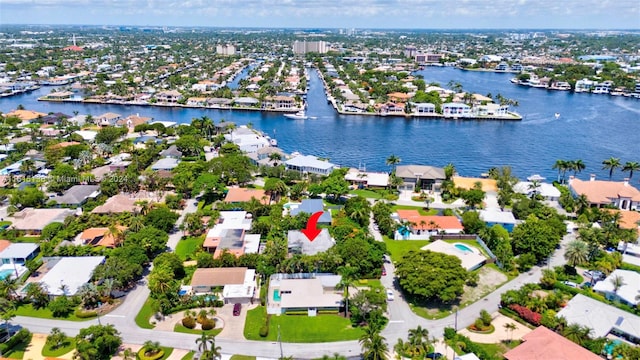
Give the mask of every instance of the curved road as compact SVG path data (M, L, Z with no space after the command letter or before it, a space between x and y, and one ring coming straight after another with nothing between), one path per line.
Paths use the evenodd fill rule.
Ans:
M97 324L113 324L121 333L126 343L141 344L148 340L158 341L164 346L195 350L197 335L138 328L134 320L149 295L149 291L144 280L127 295L124 302L115 310L99 319L80 322L34 318L18 316L12 321L37 333L49 333L53 327L57 327L69 335L76 335L80 329ZM387 275L382 278L382 283L385 287L393 289L396 300L389 302L388 311L390 319L389 325L381 332L392 348L397 338L406 339L408 330L420 326L428 329L431 336L442 337L444 327L455 327L455 314L436 320L427 320L414 314L394 283L394 264L386 264ZM457 315L457 324L460 329L472 324L482 309L492 312L497 311L500 300L500 295L509 290L519 288L525 284L539 281L542 271L541 267L536 267L529 272L522 274L478 301L460 310ZM361 348L357 341L326 343L282 343L283 355L301 358L318 358L325 354L330 355L337 353L348 356L356 356L360 354ZM216 345L220 346L225 354L240 354L274 358L280 358L280 348L278 342L269 342L216 338ZM564 264L564 245L576 236L569 233L562 241L562 248L554 253L549 263L551 267ZM180 233L170 234L168 247L173 251L180 238ZM179 225L187 213L196 211L196 205L190 200L178 222ZM371 230L377 240L382 240L382 236L371 226Z

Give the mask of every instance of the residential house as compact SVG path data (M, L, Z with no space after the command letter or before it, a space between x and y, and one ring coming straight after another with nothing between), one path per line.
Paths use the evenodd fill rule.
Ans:
M528 181L524 182L518 182L513 188L515 192L527 195L527 196L531 197L534 193L542 196L545 200L550 201L558 201L561 194L559 189L556 188L553 184L547 183L539 183L534 188L534 183Z
M242 126L225 135L224 136L226 140L235 144L239 147L241 151L248 153L252 153L257 151L262 148L268 147L272 146L271 145L270 139L254 130L246 127L247 126Z
M581 195L585 195L591 206L600 207L607 205L612 205L621 210L640 210L640 191L629 183L628 178L621 182L617 181L608 181L596 180L594 175L592 174L589 181L583 181L572 176L569 178L569 188L573 195L577 197Z
M251 97L239 97L233 99L233 103L236 105L243 107L254 107L258 105L260 101L258 99Z
M136 114L134 115L130 115L125 118L116 121L116 125L121 126L126 126L129 130L131 133L135 127L149 122L154 118L150 117L142 117L138 115L140 114Z
M295 109L296 105L295 98L288 96L277 95L277 96L266 97L262 104L262 109Z
M225 250L237 256L247 253L257 253L259 249L260 239L260 234L249 234L248 232L251 228L252 220L251 215L244 211L221 211L220 216L213 228L208 231L203 244L203 250L213 254L214 258L219 257L222 253Z
M102 247L115 248L117 244L118 240L114 235L109 228L103 227L93 227L85 230L80 234L79 239L82 241L83 245L102 246ZM124 233L127 229L127 227L121 226L117 226L118 231Z
M43 113L30 110L15 110L5 114L6 117L15 117L19 118L23 122L30 122L39 118L41 118L47 115L46 113Z
M76 134L80 136L83 140L90 142L94 142L97 135L97 131L89 130L79 130L74 132L74 134Z
M337 166L327 161L323 161L314 156L310 155L298 155L289 160L285 161L285 165L288 170L292 170L300 172L304 174L310 173L328 176Z
M640 245L637 241L634 243L629 243L622 241L620 241L616 249L622 254L622 259L623 263L631 264L636 266L640 266Z
M39 245L35 243L12 243L7 247L0 251L0 264L13 264L24 265L27 261L32 259L36 257L39 252Z
M179 159L171 157L166 157L160 159L150 166L153 171L166 170L170 171L176 167L177 167L180 161Z
M442 182L446 179L444 171L445 169L431 166L415 165L400 165L396 167L396 176L403 180L403 184L398 188L401 190L410 190L419 189L433 191L439 190Z
M601 302L581 294L577 294L568 302L566 306L557 313L557 317L566 319L568 324L578 324L592 330L590 334L591 338L620 337L636 345L640 345L640 316L638 316L610 305Z
M248 153L247 155L252 161L255 165L262 166L277 166L283 163L286 159L287 155L279 148L271 146L263 147L254 152ZM272 154L277 154L280 156L280 160L271 160L270 158Z
M290 208L290 216L296 216L301 213L306 213L311 215L317 212L322 212L322 214L318 220L318 224L324 224L329 225L332 223L332 219L331 212L327 210L326 212L324 209L324 204L322 199L305 199L298 205L292 205Z
M539 326L538 328L524 336L522 343L503 355L508 360L546 360L550 359L559 360L601 360L602 358L588 350L557 333L543 326Z
M65 120L70 118L70 116L63 113L58 112L56 113L52 113L47 115L43 117L39 120L40 122L41 120L42 124L50 125L59 125L63 123Z
M404 103L408 101L412 96L409 94L398 92L395 92L387 94L388 99L393 103Z
M455 216L428 216L422 215L416 210L397 210L397 218L404 226L396 231L395 236L396 240L405 239L403 240L428 239L432 236L440 233L451 234L459 234L463 232L464 228L459 218Z
M225 197L224 202L233 204L234 203L239 203L248 202L255 198L257 200L266 205L269 203L269 198L266 194L264 190L260 189L238 188L229 188Z
M170 147L164 150L159 154L161 157L168 158L180 159L182 156L182 152L178 150L176 145L171 145Z
M138 199L132 196L125 194L118 194L109 198L104 204L97 207L92 210L92 213L99 214L108 214L128 212L134 213L140 211L140 206L137 205Z
M48 269L40 281L50 296L58 296L63 295L72 296L77 294L79 289L90 281L96 267L104 262L105 256L86 256L84 257L71 257L47 258L44 265ZM25 288L21 290L24 292Z
M430 103L411 103L411 104L414 108L414 114L421 115L432 115L436 114L436 107L434 104Z
M331 236L327 228L322 228L319 234L311 241L305 234L298 230L289 230L287 235L288 245L288 253L295 254L314 255L326 251L335 245L335 241Z
M354 186L361 188L387 188L389 185L389 173L382 173L361 171L357 169L351 168L345 175L345 180L349 182Z
M115 126L117 122L118 121L123 119L122 115L114 113L109 112L100 115L95 118L96 120L96 124L100 126Z
M460 118L471 117L471 106L461 103L446 103L442 105L442 113L443 117Z
M637 305L640 301L639 294L640 296L640 273L635 271L616 269L604 280L596 283L593 287L593 291L601 294L611 301L618 301L633 307ZM621 286L617 287L613 283L617 280L621 281Z
M479 211L479 215L481 220L485 222L488 227L491 227L495 225L500 225L504 228L509 232L512 232L517 222L512 212L508 211L503 211L499 209L493 208L488 209Z
M171 104L175 104L177 103L183 98L182 95L179 91L175 90L170 90L166 91L162 91L156 94L156 98L159 103Z
M52 199L53 200L60 205L79 207L85 203L90 199L94 199L100 195L100 185L76 185L64 192L63 196L57 196Z
M268 313L273 314L280 314L306 312L308 316L315 316L320 312L338 312L342 304L343 297L341 293L337 292L336 288L341 279L340 275L326 274L313 274L303 273L301 274L274 274L270 278L268 309Z
M64 220L69 216L73 216L76 214L76 210L66 209L45 209L25 208L13 215L13 221L10 227L12 229L23 231L29 234L40 234L45 226L55 222L64 223Z
M222 296L225 304L246 303L253 303L257 286L255 270L244 267L233 267L229 268L200 268L195 271L192 277L191 284L192 291L196 294L206 294L214 292L219 288L222 288Z

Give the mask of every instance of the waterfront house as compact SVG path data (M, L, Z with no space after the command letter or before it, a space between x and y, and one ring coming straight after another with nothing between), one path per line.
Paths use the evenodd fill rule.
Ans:
M206 106L210 106L227 107L231 105L233 101L232 99L222 98L208 98L206 102Z
M295 103L295 98L288 96L277 95L279 96L269 96L265 98L262 104L262 109L291 109L296 108Z
M583 181L572 176L569 178L569 188L574 196L585 195L589 202L590 206L601 207L608 205L612 205L621 210L640 210L640 191L629 183L628 178L623 181L608 181L596 180L595 174L592 174L589 181Z
M100 126L115 126L117 121L122 119L122 115L114 113L109 112L100 115L96 117L96 124Z
M224 135L225 140L237 144L240 150L246 153L252 153L258 151L259 149L271 146L270 138L269 139L256 131L245 126L241 126L234 130L230 133Z
M233 99L233 103L238 106L243 107L254 107L258 105L259 104L259 100L255 98L251 97L239 97Z
M400 165L396 167L396 176L403 180L403 184L399 186L399 190L412 190L419 189L432 191L439 190L441 184L446 178L443 168L421 165Z
M323 212L323 213L318 220L318 224L324 224L329 225L332 223L332 219L331 212L327 210L326 212L324 209L324 204L322 199L304 199L299 205L291 206L290 209L290 216L296 216L301 213L305 213L311 215L317 212Z
M63 223L68 216L73 216L76 214L75 210L67 209L45 209L25 208L13 215L13 221L9 228L25 232L30 235L39 235L46 225L56 222Z
M479 215L481 220L485 222L488 227L491 227L495 225L499 225L506 229L508 232L512 232L517 222L512 212L508 211L503 211L499 209L493 208L488 209L479 211Z
M34 243L11 243L9 246L0 251L0 264L14 264L23 265L29 260L35 258L38 254L40 249L38 244Z
M101 194L99 185L74 185L69 189L61 196L57 196L51 199L58 204L67 206L78 207L84 204L90 199L94 199Z
M445 117L458 118L471 117L471 107L468 105L460 103L446 103L442 105L442 115Z
M527 181L525 182L518 182L513 188L515 192L519 193L524 194L530 197L535 194L540 195L547 201L558 201L561 194L559 189L549 183L539 183L537 187L534 187L532 182Z
M587 79L576 80L574 91L577 93L582 92L590 92L595 85L595 82L591 80Z
M387 188L389 185L389 173L382 173L361 171L357 169L351 168L345 175L345 180L349 182L354 186L365 188Z
M635 271L616 269L604 280L596 283L593 287L593 291L601 294L609 300L618 302L634 307L640 302L637 295L640 295L640 273ZM618 278L623 279L623 284L619 288L614 287L613 279Z
M395 92L387 94L387 96L390 102L395 103L404 103L408 101L412 96L412 95L405 93L398 92Z
M189 106L206 106L207 104L207 98L203 97L191 97L187 99L186 105Z
M248 153L247 156L251 159L254 164L261 166L277 166L281 164L286 159L287 155L279 148L271 146L263 147L254 152ZM273 154L278 154L281 159L279 160L271 160L270 157Z
M329 162L321 160L314 156L310 155L298 155L289 160L285 161L285 165L288 170L292 170L297 171L304 174L309 173L328 176L337 166Z
M59 91L57 92L52 92L44 96L45 100L59 101L71 99L73 97L74 93L70 91Z
M181 93L179 91L175 90L170 90L166 91L162 91L156 94L155 97L159 103L170 104L175 104L177 103L183 98Z
M69 257L47 258L43 266L48 269L40 281L50 297L64 295L71 296L76 295L79 289L90 281L97 266L105 262L105 256L85 256L83 257ZM25 288L20 291L24 292Z
M154 118L148 117L142 117L138 115L140 114L136 114L134 115L130 115L127 117L123 119L116 121L116 125L121 126L126 126L129 130L131 133L137 125L141 125L146 123L152 120Z
M569 360L574 360L578 359L585 360L601 360L602 358L583 347L571 341L559 334L542 326L540 326L533 331L522 337L523 342L519 345L505 353L504 356L507 360L536 360L540 359Z
M260 189L239 188L233 187L229 188L225 197L224 202L230 204L235 204L247 202L251 201L254 198L262 203L262 204L267 205L269 204L269 198L266 194L264 190Z
M479 104L474 106L471 111L473 115L478 116L486 116L490 117L495 116L504 116L509 114L508 110L510 106L506 105L502 105L493 103L488 103L484 104Z
M640 344L640 317L631 313L610 305L601 302L581 294L577 294L570 300L564 308L557 313L556 317L566 319L568 324L577 324L590 329L592 338L602 338L607 337L614 338L618 337L637 345Z
M411 103L411 104L414 108L414 113L418 115L431 114L436 114L436 107L434 104L430 103Z
M194 294L208 294L214 292L218 289L222 288L222 296L225 304L245 303L244 304L252 303L257 286L256 281L256 273L254 269L249 269L245 267L230 267L226 268L204 268L196 269L192 277L191 284L191 288Z

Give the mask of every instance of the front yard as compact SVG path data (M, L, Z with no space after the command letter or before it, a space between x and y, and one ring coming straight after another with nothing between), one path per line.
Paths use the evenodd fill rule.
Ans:
M269 323L269 331L267 337L261 337L259 333L261 328L265 323L266 312L264 307L258 307L247 312L247 317L245 322L244 335L249 340L278 341L278 327L280 331L282 342L311 343L341 341L354 340L358 339L363 332L358 328L353 328L350 321L338 315L321 315L314 317L310 317L303 315L289 315L271 316Z
M422 247L427 245L431 242L428 240L393 240L384 235L384 241L386 245L387 250L391 257L393 261L397 261L401 259L403 255L412 250L418 250Z

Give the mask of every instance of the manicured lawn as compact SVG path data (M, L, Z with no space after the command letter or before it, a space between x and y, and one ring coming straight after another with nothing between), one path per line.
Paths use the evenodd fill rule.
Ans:
M2 355L6 358L13 359L23 359L26 350L30 343L32 338L32 334L30 334L23 342L16 344L13 348L9 350L5 353Z
M42 355L46 357L55 357L53 358L59 357L75 349L76 344L75 342L75 338L71 337L67 337L65 345L54 350L49 344L45 345L42 351Z
M512 343L507 342L494 344L490 344L476 343L479 347L483 348L486 352L494 358L503 358L503 354L507 352L521 343L521 342L515 339Z
M188 237L179 241L176 247L175 253L184 261L190 259L198 250L202 248L202 245L204 241L204 236L197 237Z
M200 335L203 333L215 336L219 334L222 330L223 329L215 329L203 331L204 330L194 329L190 329L183 326L183 325L179 323L174 326L174 332L178 332L183 333Z
M17 237L11 241L18 243L36 243L40 241L40 237L38 236L24 236L20 237Z
M350 194L361 196L367 198L380 199L384 196L383 195L377 192L371 190L363 189L355 189L357 190L353 190L349 191L349 195Z
M173 348L161 346L161 350L164 352L163 356L158 359L159 360L164 360L169 358L172 353L174 349ZM137 358L140 358L138 355ZM139 352L143 350L141 348L141 350Z
M54 317L52 313L48 308L44 308L38 309L33 308L32 304L26 304L19 306L16 310L15 315L20 316L24 316L40 318L53 319L61 320L78 321L85 321L90 318L79 318L75 316L73 312L66 318Z
M403 255L412 250L418 250L422 247L430 243L430 240L392 240L386 236L384 236L384 241L386 245L388 253L390 254L393 261L397 261L401 259Z
M135 320L136 324L141 328L148 329L152 329L156 326L150 324L150 320L153 314L153 311L151 305L151 299L147 299L145 303L138 314L136 315Z
M337 315L319 315L315 317L310 317L303 315L289 315L271 316L268 336L263 338L259 336L259 329L265 322L266 313L264 307L259 307L247 312L247 318L245 324L244 334L247 339L253 340L276 341L278 337L278 326L280 327L281 339L284 342L303 342L310 343L355 340L363 333L361 329L352 327L349 320ZM313 328L313 332L308 330Z
M181 360L192 360L195 353L192 351L191 351L188 353L184 356L183 356Z
M383 288L380 279L361 279L363 280L358 280L355 284L356 287L362 287L367 286L371 288Z
M256 360L256 358L255 356L239 355L232 355L230 359L231 360Z
M393 211L402 210L417 210L420 214L421 215L425 216L430 215L434 215L438 214L439 211L436 209L431 209L425 210L424 208L420 207L405 205L395 205L391 207Z

